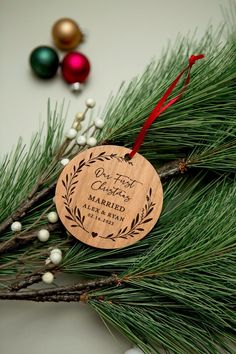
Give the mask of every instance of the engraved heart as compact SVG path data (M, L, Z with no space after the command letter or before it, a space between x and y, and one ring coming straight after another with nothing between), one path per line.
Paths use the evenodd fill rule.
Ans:
M97 236L99 234L95 232L92 232L91 234L93 238Z

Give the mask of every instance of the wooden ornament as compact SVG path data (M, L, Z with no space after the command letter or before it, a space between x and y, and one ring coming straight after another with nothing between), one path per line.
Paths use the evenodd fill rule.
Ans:
M106 145L94 147L80 153L67 164L60 175L56 188L56 194L55 201L58 214L62 222L68 231L79 240L91 246L105 249L122 248L135 243L148 234L155 224L161 213L163 201L163 192L160 179L155 169L143 156L137 153L130 161L125 157L130 153L130 149L119 146Z

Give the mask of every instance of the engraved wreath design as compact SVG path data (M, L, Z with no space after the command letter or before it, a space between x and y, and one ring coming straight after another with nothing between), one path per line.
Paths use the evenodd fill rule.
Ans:
M137 214L135 218L134 218L131 223L129 228L127 225L124 229L120 229L118 233L115 236L113 233L106 236L98 236L102 238L111 240L115 242L117 238L118 240L119 238L124 239L128 239L128 237L133 237L138 234L145 230L140 226L142 225L149 222L153 219L150 215L154 208L155 204L151 201L152 191L152 187L151 189L150 187L149 192L146 196L146 203L144 207L145 208L142 208L141 212Z
M108 160L115 159L120 162L124 162L133 165L132 161L127 160L123 157L117 156L117 154L111 154L107 155L106 152L102 152L98 155L93 158L93 153L90 154L88 160L82 159L78 166L73 165L73 172L66 174L65 179L62 180L62 184L64 188L64 193L62 196L64 205L67 213L65 214L66 219L70 221L70 227L75 228L80 228L87 233L91 233L84 227L85 218L82 214L80 210L77 206L73 207L71 205L73 195L75 191L77 182L78 182L77 178L79 174L85 166L90 167L94 163L98 161L103 161ZM99 237L105 239L110 240L114 242L118 239L126 239L131 238L143 231L142 225L151 221L152 219L150 215L154 208L155 204L151 201L152 193L152 189L150 188L148 193L146 196L146 202L144 208L136 216L132 221L130 225L122 229L116 234L111 233L106 236L102 236L97 233L93 231L90 235L94 238L95 237Z

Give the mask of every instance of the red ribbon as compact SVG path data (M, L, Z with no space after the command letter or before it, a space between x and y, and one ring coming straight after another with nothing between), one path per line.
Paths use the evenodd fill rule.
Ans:
M151 125L160 115L163 112L176 102L178 100L179 100L186 89L190 81L190 72L193 65L197 60L204 58L204 57L203 53L199 55L192 55L189 59L189 63L187 67L181 72L171 84L157 104L145 122L134 143L133 149L132 150L129 155L131 159L139 149L143 141L148 129ZM187 70L188 74L184 84L183 87L178 95L165 104L166 101L178 83L180 79L182 76Z

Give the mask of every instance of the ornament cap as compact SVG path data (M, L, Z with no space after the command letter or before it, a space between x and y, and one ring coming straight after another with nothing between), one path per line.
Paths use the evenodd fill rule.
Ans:
M80 92L82 88L82 85L78 82L76 82L72 84L71 83L70 88L72 92Z

